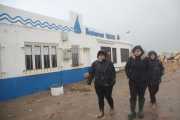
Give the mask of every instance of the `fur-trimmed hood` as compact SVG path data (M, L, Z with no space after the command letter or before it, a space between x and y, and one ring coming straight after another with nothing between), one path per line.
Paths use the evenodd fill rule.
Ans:
M148 54L149 53L144 50L144 52L141 57L141 60L143 60L147 57L149 57ZM136 57L134 53L133 54L133 50L131 50L130 55L135 61L135 59Z

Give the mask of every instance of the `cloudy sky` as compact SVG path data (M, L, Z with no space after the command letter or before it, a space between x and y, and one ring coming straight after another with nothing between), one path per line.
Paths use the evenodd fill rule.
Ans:
M68 21L68 10L74 11L83 15L83 24L85 25L112 33L120 35L130 30L130 33L123 36L129 37L132 40L133 46L137 45L141 45L146 51L153 50L157 51L157 53L166 52L171 52L180 51L180 0L0 0L0 4L1 4L27 11L60 19Z

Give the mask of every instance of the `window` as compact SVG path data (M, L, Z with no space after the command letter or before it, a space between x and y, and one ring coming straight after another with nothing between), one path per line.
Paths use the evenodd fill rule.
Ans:
M41 46L34 46L35 60L35 68L37 69L41 69L42 67L41 54Z
M121 62L126 62L128 60L129 56L129 49L125 49L121 48Z
M56 47L55 46L51 46L51 55L52 67L57 67L57 60L56 51Z
M50 46L44 45L46 46L40 45L25 45L25 60L26 70L23 72L26 74L33 74L38 73L51 72L56 71L61 69L56 66L58 66L57 59L58 58L57 56L58 50L61 51L59 50L61 49L57 49L55 45L48 45Z
M25 58L26 70L32 70L33 68L32 54L32 45L26 45L25 48Z
M113 63L117 63L117 57L116 52L116 48L112 48L113 56Z
M49 54L49 46L43 46L43 50L44 58L44 68L50 68Z
M72 66L75 67L79 66L79 59L78 50L78 46L72 46Z

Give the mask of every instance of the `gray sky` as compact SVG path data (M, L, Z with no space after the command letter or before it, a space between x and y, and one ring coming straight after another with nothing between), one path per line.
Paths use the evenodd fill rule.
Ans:
M137 45L141 45L146 51L153 50L157 51L157 53L166 52L173 52L180 51L180 0L0 0L0 4L6 5L12 7L47 16L64 20L68 21L68 10L71 10L75 12L79 13L83 15L83 23L84 25L120 35L130 30L130 33L123 36L129 37L132 40L133 46Z

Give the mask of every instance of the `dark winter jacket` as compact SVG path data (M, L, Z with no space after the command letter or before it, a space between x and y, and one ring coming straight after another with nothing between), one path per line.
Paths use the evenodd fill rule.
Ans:
M148 57L148 53L146 51L142 51L142 54L139 56L135 56L133 52L131 50L130 55L130 56L126 64L125 68L126 74L129 79L129 84L134 84L134 85L138 84L143 85L147 85L147 78L149 77L151 66L150 61Z
M162 77L164 73L164 69L163 64L160 60L157 59L157 55L155 51L151 51L148 53L149 57L149 59L151 54L155 54L156 58L154 60L150 59L152 68L150 74L150 76L148 82L149 85L156 85L161 83L161 75Z
M106 86L111 86L115 85L116 79L115 81L116 75L115 69L113 64L110 60L106 59L101 60L103 61L99 61L97 60L92 63L89 73L89 78L88 76L87 84L90 85L92 80L94 77L95 75L95 85Z

